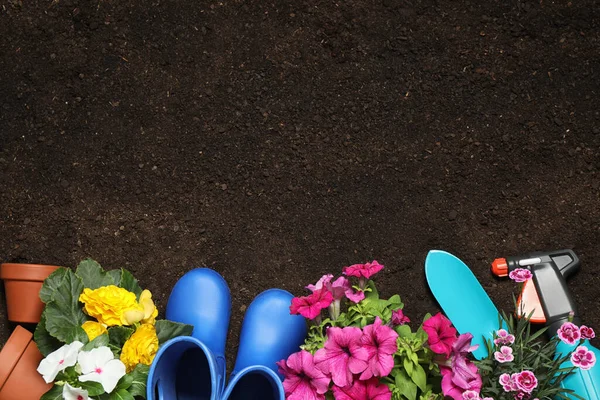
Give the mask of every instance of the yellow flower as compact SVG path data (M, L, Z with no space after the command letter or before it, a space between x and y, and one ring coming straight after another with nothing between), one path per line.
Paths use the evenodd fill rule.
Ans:
M98 288L93 290L85 288L79 298L80 302L84 303L85 312L89 315L98 320L99 323L109 326L122 325L131 325L142 320L144 316L144 307L138 303L135 294L124 289L113 285Z
M105 333L107 333L107 330L105 326L95 321L86 321L82 326L82 327L86 333L90 341L94 340L97 337Z
M121 352L120 359L125 365L128 373L132 371L137 364L151 365L155 355L159 347L159 342L154 325L150 324L142 324L137 329L124 344Z
M155 320L158 314L158 311L152 299L152 293L148 290L143 290L141 294L139 299L139 303L143 306L144 310L144 316L141 323L148 323L153 325L155 324Z

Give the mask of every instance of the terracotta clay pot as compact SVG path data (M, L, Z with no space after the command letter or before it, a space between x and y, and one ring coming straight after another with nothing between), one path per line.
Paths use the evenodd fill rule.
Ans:
M46 384L43 378L37 371L38 366L43 357L39 351L33 339L32 333L18 325L8 340L0 353L0 399L5 400L13 400L38 399L53 386L50 384Z
M40 319L44 306L39 297L39 292L45 279L54 271L61 267L55 266L31 264L23 264L5 263L0 265L0 277L4 282L8 315L10 321L21 323L38 323Z

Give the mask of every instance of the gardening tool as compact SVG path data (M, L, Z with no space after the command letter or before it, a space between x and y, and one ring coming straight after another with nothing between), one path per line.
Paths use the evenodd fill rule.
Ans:
M493 333L502 327L506 330L506 323L500 319L500 313L468 266L455 256L447 252L439 250L431 250L428 254L425 261L425 273L428 284L434 296L447 316L460 334L469 333L473 334L472 345L478 345L477 349L473 351L473 355L479 360L488 356L485 339L493 340Z
M532 273L532 279L526 281L518 302L517 313L520 317L527 316L532 310L536 315L536 319L531 322L544 323L548 328L547 333L551 338L555 335L562 324L570 320L577 325L581 324L580 318L576 310L575 303L567 287L566 278L579 269L580 265L579 259L571 249L546 252L536 252L514 257L498 258L492 264L492 272L498 276L506 276L515 269L520 268L529 269ZM588 370L577 369L562 382L561 387L572 389L576 393L588 400L600 400L600 366L596 365ZM591 345L588 340L583 340L581 344L570 345L560 341L557 347L557 357L572 351L579 345L585 346L594 353L600 363L600 350ZM568 360L560 366L568 369L574 365Z
M231 312L231 298L228 286L223 277L215 271L207 268L198 268L188 272L178 280L171 293L167 305L166 316L168 320L194 325L192 336L180 336L164 343L157 353L150 368L147 384L147 400L154 400L219 400L223 391L226 373L225 358L225 346Z
M251 303L247 310L243 321L239 347L234 368L223 396L223 400L284 400L285 396L282 381L282 376L278 374L277 362L288 358L291 354L300 350L299 346L303 344L307 333L307 326L304 317L297 315L291 315L289 309L293 295L286 291L279 289L268 289L257 296Z

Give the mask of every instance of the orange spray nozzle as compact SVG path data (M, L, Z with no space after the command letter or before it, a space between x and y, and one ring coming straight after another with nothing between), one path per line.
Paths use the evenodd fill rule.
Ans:
M492 263L492 270L493 274L499 277L504 277L508 276L508 264L505 258L496 258Z

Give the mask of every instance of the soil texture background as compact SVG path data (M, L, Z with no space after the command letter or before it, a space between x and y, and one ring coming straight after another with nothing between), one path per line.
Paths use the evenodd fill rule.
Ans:
M300 296L325 273L340 274L343 266L375 259L386 266L376 280L384 297L399 293L413 322L440 309L424 281L424 259L430 249L448 250L470 266L499 308L510 309L515 283L494 278L489 267L495 257L572 247L581 259L582 269L568 282L584 322L599 330L600 148L600 9L595 1L501 0L241 1L3 0L0 9L0 261L50 264L75 267L82 258L91 257L108 269L127 267L154 296L163 317L171 287L185 272L197 267L211 267L223 275L231 288L233 305L228 342L228 370L232 368L245 309L261 291L277 286ZM7 321L4 293L0 292L0 343L4 343L14 326Z

